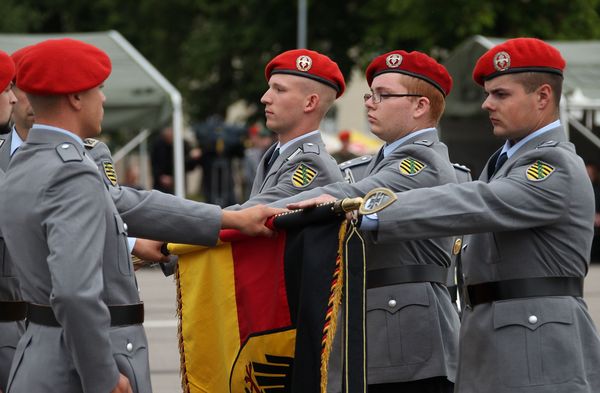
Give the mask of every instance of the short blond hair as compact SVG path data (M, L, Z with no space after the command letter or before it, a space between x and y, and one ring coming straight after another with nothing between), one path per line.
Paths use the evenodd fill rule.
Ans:
M302 84L303 88L303 92L308 95L309 94L318 94L320 102L319 105L319 112L321 116L325 116L325 115L333 105L336 99L337 92L331 87L320 82L315 81L307 78L303 78Z
M430 102L430 118L436 127L445 111L445 98L441 91L434 87L431 83L427 82L422 79L406 75L402 75L401 82L406 88L408 93L421 95L428 98ZM418 97L410 97L408 98L418 99Z

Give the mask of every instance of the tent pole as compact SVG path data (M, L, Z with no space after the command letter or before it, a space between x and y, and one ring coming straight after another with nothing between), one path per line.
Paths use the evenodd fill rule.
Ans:
M181 101L181 95L176 91L171 93L171 98L174 110L173 115L173 123L174 139L173 143L174 155L174 176L175 194L176 196L185 198L185 184L184 155L183 132L183 118Z
M561 96L561 100L559 106L559 116L565 132L567 140L570 140L570 131L569 118L568 99L564 94L562 95Z
M139 154L140 158L139 162L140 172L140 182L144 189L148 189L152 188L149 179L148 156L148 143L147 138L140 143L139 150Z

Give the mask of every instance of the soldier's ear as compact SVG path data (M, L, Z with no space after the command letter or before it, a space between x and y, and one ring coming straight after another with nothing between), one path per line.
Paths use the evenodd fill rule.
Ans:
M430 101L428 97L423 96L421 97L417 97L416 100L415 104L415 109L412 115L416 118L420 118L424 116L429 113L430 107Z
M550 105L551 105L552 98L554 93L553 93L552 89L549 84L541 84L536 91L537 104L539 109L544 109Z
M77 110L81 110L82 106L82 101L80 93L72 93L67 95L67 100L70 106L75 109Z
M318 94L314 93L307 96L306 95L304 107L304 112L311 112L318 108L320 100L320 98Z

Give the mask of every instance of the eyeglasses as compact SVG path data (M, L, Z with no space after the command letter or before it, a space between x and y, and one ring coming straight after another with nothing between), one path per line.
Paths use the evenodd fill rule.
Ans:
M366 93L363 97L365 102L372 98L374 104L377 104L381 102L384 98L395 97L422 97L422 95L418 94L405 93L401 94L397 93L378 93L374 92L372 93Z

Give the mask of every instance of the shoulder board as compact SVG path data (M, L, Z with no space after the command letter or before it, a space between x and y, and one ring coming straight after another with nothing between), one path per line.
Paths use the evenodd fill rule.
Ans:
M543 142L543 143L537 146L537 148L552 147L558 146L559 142L551 140L549 141Z
M288 161L289 161L293 159L299 154L303 152L304 151L300 148L298 148L285 160Z
M69 143L63 143L56 146L56 150L58 154L64 162L77 161L82 161L83 158L77 148L73 144Z
M0 138L0 147L5 143L6 139Z
M84 143L84 147L89 150L99 143L99 140L91 138L87 138L83 140Z
M344 162L338 165L341 170L342 170L353 167L359 165L368 163L373 159L373 155L363 155L365 156L358 157Z
M432 145L433 145L433 141L425 140L419 140L421 141L417 141L413 142L414 144L421 145L429 147Z
M463 171L464 172L470 173L471 172L469 168L463 165L456 163L452 163L454 169Z
M319 154L320 150L318 145L314 143L308 142L309 143L304 143L302 146L302 151L305 153L312 153Z

